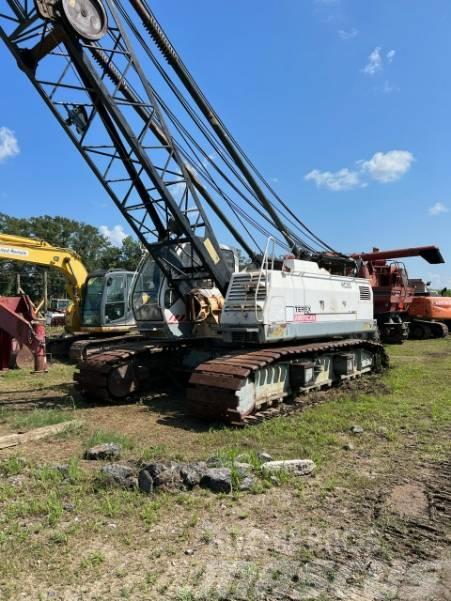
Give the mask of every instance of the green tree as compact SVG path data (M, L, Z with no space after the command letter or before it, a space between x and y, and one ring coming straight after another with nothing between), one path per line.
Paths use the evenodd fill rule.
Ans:
M104 269L120 268L132 271L135 271L138 265L142 255L141 245L128 235L122 242L121 247L111 246L102 254L99 266Z
M139 243L130 237L124 238L121 247L114 247L94 226L65 217L44 215L27 219L13 217L4 213L0 213L0 231L9 234L42 239L53 245L72 249L80 255L89 272L99 268L105 269L112 268L123 268L129 270L135 270L141 257L141 249ZM20 274L22 288L35 301L41 298L43 291L43 267L23 264L16 262L0 261L0 294L9 295L16 293L17 274ZM48 279L49 297L65 297L65 278L53 270L48 269Z

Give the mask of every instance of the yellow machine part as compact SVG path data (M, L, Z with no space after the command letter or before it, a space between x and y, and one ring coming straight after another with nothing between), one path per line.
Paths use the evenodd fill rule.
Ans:
M72 301L66 313L66 331L71 332L80 331L80 304L82 287L86 281L88 273L79 255L70 249L55 247L43 240L11 235L0 233L0 259L34 264L56 269L63 274L66 280L66 289L68 296Z

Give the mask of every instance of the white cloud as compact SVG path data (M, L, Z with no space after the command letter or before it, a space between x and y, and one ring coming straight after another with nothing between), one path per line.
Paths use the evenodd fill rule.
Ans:
M437 202L432 206L430 207L428 211L430 215L435 216L445 213L449 212L449 211L448 207L441 202Z
M389 64L391 64L393 61L396 54L396 51L392 49L388 53L387 51L386 57Z
M334 172L326 171L322 172L317 169L315 169L306 174L304 179L307 181L314 181L318 187L324 187L332 191L339 191L350 190L361 186L359 175L356 171L352 171L346 168L344 168Z
M341 29L337 31L339 38L345 41L355 38L358 34L360 32L355 28L351 28L350 30L345 30Z
M368 61L366 65L363 70L364 74L371 76L375 75L377 72L382 71L383 67L382 57L381 52L381 47L377 47L369 54Z
M19 144L14 132L7 127L1 126L0 129L0 162L10 157L16 156L20 151Z
M382 48L379 46L372 51L368 57L367 63L363 69L363 73L369 76L373 76L383 71L385 66L384 61L389 65L392 63L395 57L396 53L394 49L389 50L385 55L385 60L382 52ZM389 91L393 91L392 89Z
M108 226L102 225L99 228L101 235L105 237L112 245L117 246L121 246L123 241L127 236L122 226L120 225L115 225L111 230Z
M334 172L314 169L304 176L305 181L313 181L318 187L322 187L332 191L342 191L365 187L369 184L364 180L369 178L380 183L389 183L399 180L410 168L415 159L411 152L403 150L393 150L386 153L380 152L375 153L371 159L356 161L354 169L344 168Z
M367 161L359 162L362 172L367 174L373 179L381 183L387 183L396 181L402 177L410 168L415 159L411 152L404 150L393 150L386 153L380 152L375 153L372 158Z

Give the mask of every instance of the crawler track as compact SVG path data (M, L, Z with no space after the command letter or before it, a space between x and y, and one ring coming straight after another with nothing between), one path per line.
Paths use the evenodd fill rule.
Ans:
M112 403L124 400L132 395L149 386L153 382L166 375L168 366L174 361L176 354L183 346L178 343L156 343L143 339L126 342L108 349L89 355L79 363L79 371L73 376L78 388L85 398L92 400L100 400L107 403Z
M409 338L414 339L446 338L449 332L448 327L445 323L426 320L413 319L409 329Z
M389 362L381 344L359 339L331 341L310 344L256 349L251 351L222 354L200 364L190 373L187 394L189 409L194 415L214 421L220 420L235 425L253 424L280 415L284 415L297 411L306 404L306 396L302 397L296 402L287 403L295 394L289 393L278 396L273 395L264 402L260 401L245 411L239 405L236 394L250 379L255 378L259 371L272 366L277 366L301 359L310 359L330 353L364 349L373 355L372 371L377 371ZM121 401L147 389L150 385L163 377L176 378L179 374L182 356L188 349L185 343L139 339L88 355L79 365L79 372L73 376L85 398L110 403ZM337 382L322 383L308 388L309 393L342 381L337 378ZM343 378L348 379L359 377L359 372Z
M92 353L99 353L108 350L112 345L123 344L127 344L131 342L143 340L141 336L126 333L116 336L105 336L102 338L88 337L75 341L70 347L68 354L71 361L78 364L81 361L86 361L87 356Z
M202 418L226 421L235 425L244 425L257 422L281 414L282 410L280 404L284 397L272 399L263 404L254 407L246 414L239 410L236 393L244 386L249 377L255 376L258 371L268 366L284 362L336 351L344 351L359 348L370 350L374 355L374 371L388 364L388 358L381 344L369 341L351 339L331 342L320 342L312 344L289 346L277 348L266 348L239 354L231 354L207 361L197 366L190 378L187 396L192 413ZM287 411L285 406L283 411Z

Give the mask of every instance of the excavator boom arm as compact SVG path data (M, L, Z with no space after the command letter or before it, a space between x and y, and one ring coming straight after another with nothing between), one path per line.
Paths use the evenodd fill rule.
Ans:
M42 240L4 234L0 234L0 259L35 264L56 269L62 273L66 279L68 293L72 301L77 301L80 297L81 288L86 281L88 273L80 257L73 250L53 246Z
M80 310L81 290L87 278L88 273L79 255L72 250L53 246L42 240L4 234L0 233L0 259L38 265L55 269L65 276L67 293L73 304L68 316L67 328L72 331L78 330L80 323Z
M445 262L443 257L438 247L434 246L426 246L422 247L418 247L398 249L382 251L375 248L372 252L362 253L356 253L350 256L356 259L360 259L367 261L387 260L401 258L421 256L426 261L431 264L437 264Z

